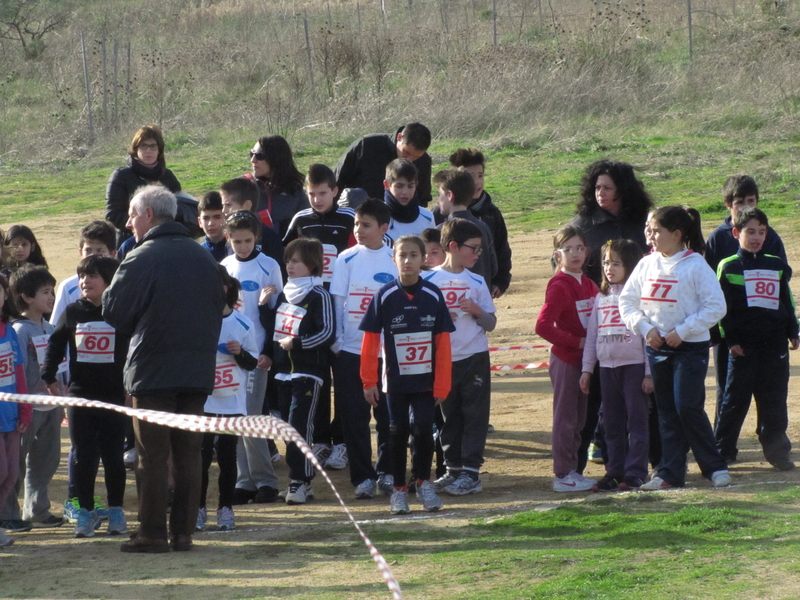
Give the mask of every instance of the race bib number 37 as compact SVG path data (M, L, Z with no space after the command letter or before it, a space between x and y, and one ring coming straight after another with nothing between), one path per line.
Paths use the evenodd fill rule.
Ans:
M432 336L431 332L418 332L399 335L394 335L394 340L399 372L400 375L412 375L432 373Z
M113 327L103 322L91 322L89 323L79 323L76 327L75 338L77 353L76 362L93 363L114 363L115 331Z
M10 342L0 344L0 388L14 385L16 381L15 374L14 353Z
M745 287L748 307L758 307L775 310L779 309L780 279L779 271L769 270L745 270L743 274L745 282Z

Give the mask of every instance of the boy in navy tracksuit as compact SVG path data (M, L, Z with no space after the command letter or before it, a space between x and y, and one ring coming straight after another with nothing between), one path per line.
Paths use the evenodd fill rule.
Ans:
M787 339L793 351L799 347L798 324L785 261L764 251L765 240L768 235L768 219L761 210L753 207L739 211L733 226L733 233L740 245L737 254L721 261L717 272L727 305L727 313L720 323L720 331L729 350L727 380L715 430L716 446L727 461L736 460L736 444L750 404L750 397L754 394L758 413L758 437L768 462L780 470L789 470L795 467L789 456L791 443L786 434L788 424L787 403L789 368Z

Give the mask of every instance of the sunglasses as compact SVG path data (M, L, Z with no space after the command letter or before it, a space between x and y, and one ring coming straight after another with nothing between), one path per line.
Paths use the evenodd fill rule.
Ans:
M264 161L266 160L266 156L261 152L255 152L251 150L249 153L250 159L254 158L259 161Z

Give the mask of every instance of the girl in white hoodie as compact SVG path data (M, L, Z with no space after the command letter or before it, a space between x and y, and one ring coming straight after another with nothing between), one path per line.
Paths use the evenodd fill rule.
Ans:
M704 242L697 210L668 205L657 210L650 221L651 236L654 252L641 260L625 284L619 299L620 314L627 327L645 338L659 415L659 428L662 440L662 460L657 475L639 489L650 490L684 486L685 482L687 451L691 448L703 475L717 487L729 485L730 481L726 463L716 448L710 422L704 409L706 376L708 367L709 329L725 315L726 303L715 275L703 258Z

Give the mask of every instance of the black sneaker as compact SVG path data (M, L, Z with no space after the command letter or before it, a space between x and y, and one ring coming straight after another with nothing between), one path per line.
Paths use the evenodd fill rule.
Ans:
M64 522L63 517L58 517L54 515L50 515L50 516L41 521L31 523L35 527L45 528L60 527Z
M620 479L609 475L606 475L593 486L592 491L596 493L599 492L608 492L617 490L619 485Z
M619 483L618 489L621 491L631 491L638 490L644 482L640 478L636 477L630 477L626 476Z
M247 504L256 497L257 493L256 491L252 491L237 487L234 490L232 497L231 505L242 505Z
M30 522L21 520L15 520L6 520L0 521L0 529L4 529L6 532L13 533L19 533L31 531L34 525Z
M787 471L791 470L795 468L796 464L787 457L784 458L770 463L771 465L780 471Z
M278 490L269 486L263 486L258 489L253 498L253 503L273 503L277 501L278 495Z

